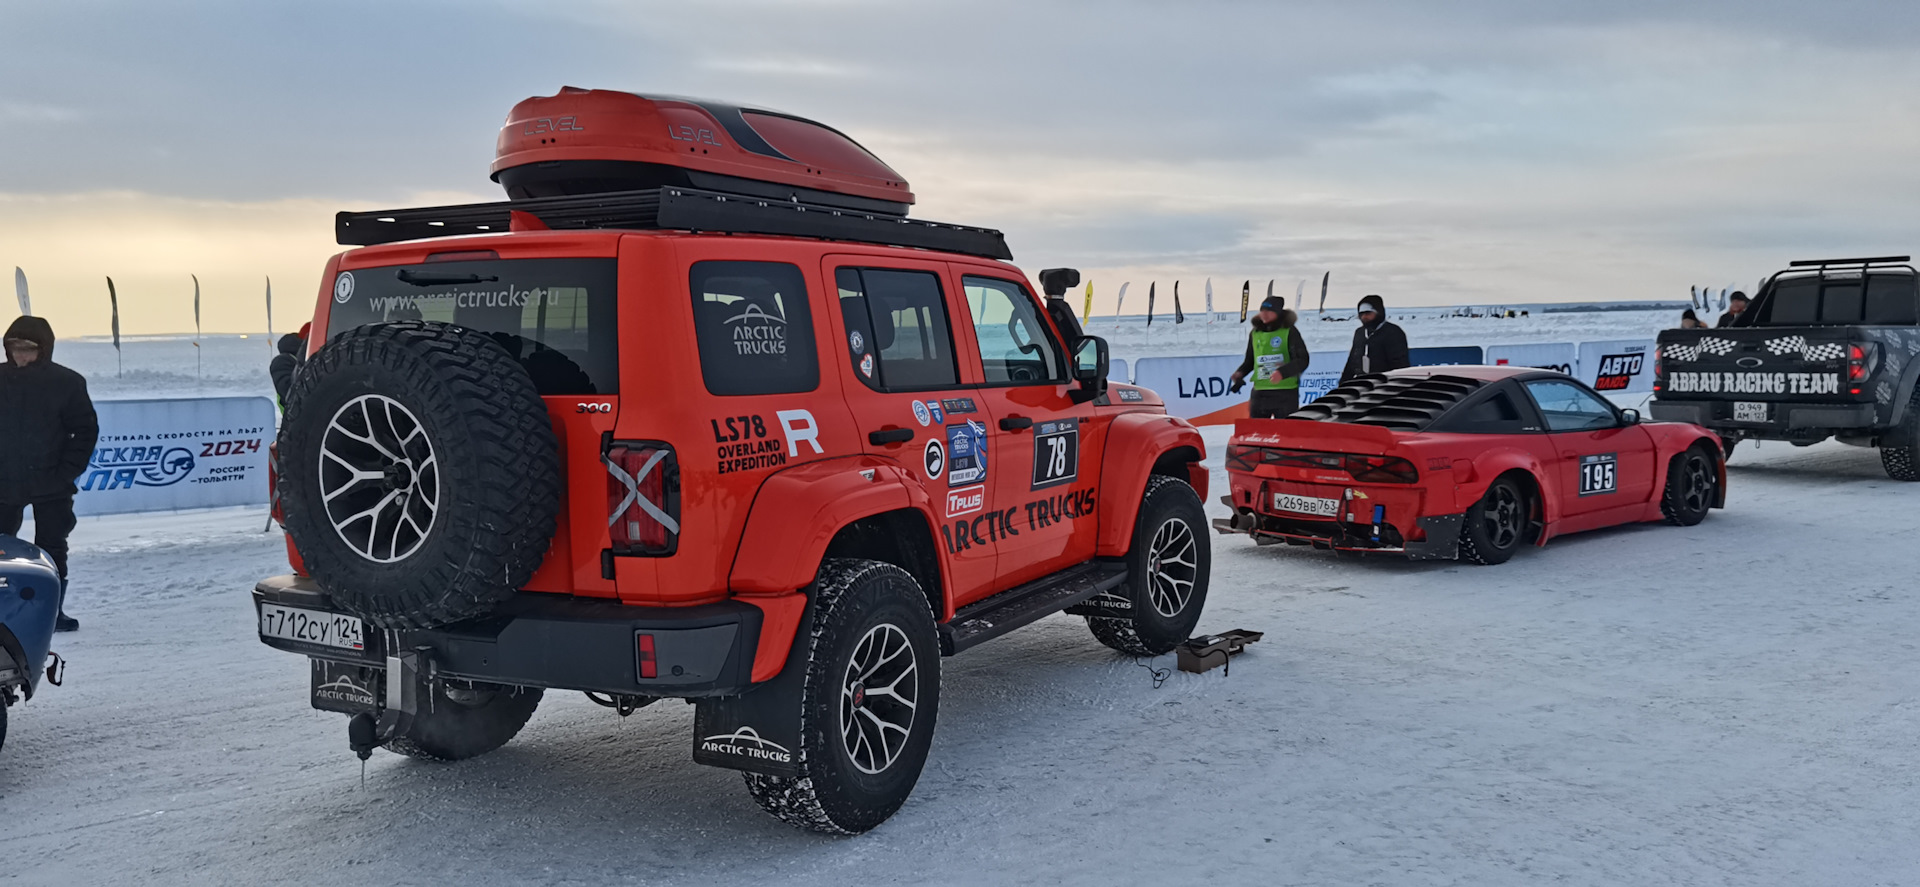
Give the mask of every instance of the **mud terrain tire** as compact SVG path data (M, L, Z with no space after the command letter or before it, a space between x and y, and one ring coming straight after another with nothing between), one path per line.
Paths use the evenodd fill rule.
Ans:
M801 704L801 745L795 752L799 778L744 774L749 793L764 810L790 825L830 834L857 835L881 824L901 807L917 782L929 752L938 711L941 660L932 612L918 583L903 569L883 562L857 559L824 560L814 586L814 619Z
M1719 471L1710 445L1698 443L1671 459L1667 475L1667 481L1661 502L1661 512L1668 523L1678 526L1695 526L1706 518L1712 506L1719 480Z
M1210 541L1204 507L1192 487L1180 479L1165 475L1150 476L1137 517L1131 546L1126 557L1128 582L1109 593L1128 600L1130 616L1086 616L1088 627L1100 643L1131 656L1156 656L1169 652L1192 635L1205 605L1210 571Z
M407 321L362 326L337 335L301 366L293 382L278 440L278 486L288 531L310 575L338 606L383 628L433 628L485 614L520 588L540 564L554 534L561 487L558 446L548 414L525 370L488 335L449 324Z
M1901 422L1884 436L1880 452L1884 470L1891 479L1905 482L1920 481L1920 386L1916 388L1910 399Z
M394 753L416 758L445 762L464 760L498 749L513 738L528 721L543 697L543 689L497 686L475 689L457 685L440 685L435 688L433 697L412 720L405 733L386 742L383 746Z

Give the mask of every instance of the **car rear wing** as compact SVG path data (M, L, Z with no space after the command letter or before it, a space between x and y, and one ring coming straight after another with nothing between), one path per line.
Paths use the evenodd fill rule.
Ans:
M814 204L773 200L677 186L631 191L535 198L488 203L343 213L336 214L336 239L341 245L364 246L409 240L547 229L676 230L803 237L928 249L1002 260L1013 258L1001 231L913 219Z
M1238 445L1272 447L1319 452L1382 455L1397 443L1395 432L1385 427L1288 418L1284 419L1236 419L1231 443Z

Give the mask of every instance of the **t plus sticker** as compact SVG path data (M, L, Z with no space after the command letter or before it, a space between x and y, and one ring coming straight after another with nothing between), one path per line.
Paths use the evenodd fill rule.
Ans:
M1069 418L1039 423L1034 426L1034 456L1031 488L1036 490L1071 482L1077 478L1079 447L1079 418Z
M939 479L946 472L947 466L946 451L938 437L929 439L924 451L924 468L929 479Z
M980 511L984 505L985 488L983 484L951 491L947 494L946 505L946 516L950 518Z
M912 411L916 420L920 426L925 427L929 425L932 420L929 412L925 403L917 400L912 402Z
M1617 453L1583 455L1580 460L1580 475L1579 496L1613 493L1617 491Z
M984 424L976 421L967 422L946 427L947 446L950 453L949 483L952 487L985 482L988 470L986 446L986 430Z

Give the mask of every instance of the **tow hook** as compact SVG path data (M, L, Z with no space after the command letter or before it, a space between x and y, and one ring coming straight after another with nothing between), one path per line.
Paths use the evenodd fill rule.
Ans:
M363 763L370 758L373 749L405 733L419 709L423 656L418 650L388 655L386 659L386 705L377 716L363 711L349 719L348 730L350 748Z

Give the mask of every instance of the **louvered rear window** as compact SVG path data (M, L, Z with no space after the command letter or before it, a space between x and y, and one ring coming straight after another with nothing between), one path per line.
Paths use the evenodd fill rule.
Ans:
M1288 418L1349 424L1372 425L1403 431L1422 431L1472 393L1487 384L1480 380L1449 375L1417 376L1364 375L1336 388L1293 413Z

